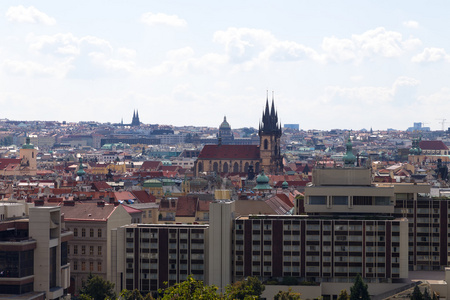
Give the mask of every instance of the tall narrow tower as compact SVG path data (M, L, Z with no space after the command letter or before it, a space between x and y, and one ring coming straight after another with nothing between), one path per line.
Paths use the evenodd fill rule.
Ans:
M283 164L280 149L280 140L282 133L281 126L278 122L277 112L275 110L273 94L272 97L272 101L271 110L269 107L268 96L266 99L266 106L262 116L262 120L259 127L261 168L264 169L266 174L280 174L283 170Z

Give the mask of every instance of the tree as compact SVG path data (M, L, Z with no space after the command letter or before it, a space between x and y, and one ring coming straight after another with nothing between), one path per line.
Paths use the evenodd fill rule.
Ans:
M135 289L132 291L130 291L126 289L123 289L120 294L120 298L124 300L144 300L144 298L139 291L140 290Z
M343 289L345 290L341 290L340 294L338 296L337 300L348 300L350 299L350 295L348 295L347 290Z
M425 288L423 295L423 299L426 300L432 300L432 298L429 293L428 288Z
M196 280L190 275L186 280L175 285L159 291L162 295L162 300L185 299L200 299L211 300L220 299L220 297L216 292L218 288L215 286L205 286L202 281Z
M364 283L360 274L359 273L355 279L354 285L350 288L350 300L370 300L370 297L368 291L368 287L366 283Z
M422 294L418 285L417 284L414 288L412 295L410 299L413 300L424 300L424 298Z
M114 284L108 281L97 275L90 274L87 280L84 284L80 291L80 296L86 296L90 297L95 300L103 300L106 298L115 299L116 295L114 291Z
M265 287L260 280L256 277L248 277L244 280L235 282L235 283L226 287L226 297L229 299L237 299L241 300L248 299L258 299L262 293L264 291Z
M294 293L290 287L288 291L280 291L274 296L274 300L300 300L300 293Z

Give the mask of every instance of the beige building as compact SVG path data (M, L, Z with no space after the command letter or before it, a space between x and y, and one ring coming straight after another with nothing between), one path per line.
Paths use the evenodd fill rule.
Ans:
M112 276L111 263L113 257L117 254L111 250L111 230L131 223L131 217L121 205L107 204L101 201L94 203L76 203L73 201L65 201L60 211L63 213L67 229L73 230L74 239L69 243L68 248L69 258L72 270L71 275L71 292L77 292L81 287L82 281L85 281L90 273L100 276L107 280L111 280Z

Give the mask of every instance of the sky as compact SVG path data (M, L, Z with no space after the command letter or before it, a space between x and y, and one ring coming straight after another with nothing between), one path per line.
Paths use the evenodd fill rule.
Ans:
M130 123L134 110L138 110L141 122L148 124L186 125L219 127L225 115L232 128L258 127L268 94L269 102L273 97L281 124L299 124L301 129L405 129L418 121L436 131L450 126L450 17L450 0L413 1L317 0L267 1L263 0L191 1L115 0L39 1L1 0L0 5L0 119L21 120L88 121Z

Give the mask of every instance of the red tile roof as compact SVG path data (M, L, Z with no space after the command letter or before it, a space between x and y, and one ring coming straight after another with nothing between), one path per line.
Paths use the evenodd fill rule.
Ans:
M111 188L111 186L105 182L103 181L99 181L97 182L93 182L92 185L93 189L97 191L104 190L112 189Z
M126 205L122 205L126 211L130 214L138 213L142 213L142 211L138 209L134 208L131 207Z
M143 161L145 162L141 165L140 170L153 171L159 170L158 169L161 165L162 167L162 162L160 161Z
M89 220L94 221L107 221L110 216L119 206L108 204L103 205L105 206L98 206L97 203L88 203L76 202L75 206L71 206L61 205L61 214L64 214L65 221L85 221Z
M137 198L139 203L154 203L156 202L156 198L154 195L150 194L146 191L132 191L133 195Z
M448 150L448 147L441 141L420 141L419 146L422 150Z
M179 217L195 217L196 210L198 198L188 197L179 197L178 200L176 212L176 216Z
M200 159L237 159L260 160L260 151L259 146L255 145L205 145L201 151L198 157Z
M9 165L15 165L20 164L21 160L22 159L0 159L0 170L6 169L5 168Z

